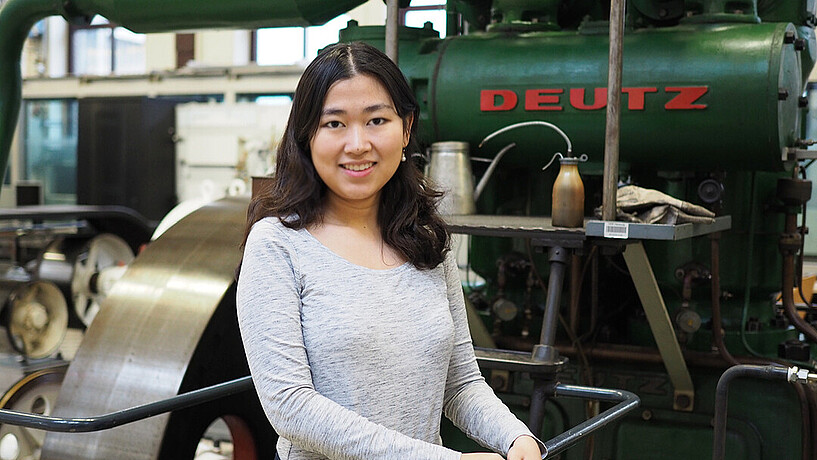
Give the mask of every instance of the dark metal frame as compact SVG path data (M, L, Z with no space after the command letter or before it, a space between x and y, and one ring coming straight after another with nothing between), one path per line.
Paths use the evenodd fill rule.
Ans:
M248 376L186 393L163 400L95 417L73 418L64 418L24 413L7 410L0 410L0 422L23 427L55 432L82 433L105 430L168 412L185 408L253 389L252 377ZM567 449L595 431L622 417L639 405L640 401L636 395L627 391L559 384L555 384L550 392L554 396L596 400L604 402L617 402L615 406L565 432L560 434L544 443L547 455L555 455Z

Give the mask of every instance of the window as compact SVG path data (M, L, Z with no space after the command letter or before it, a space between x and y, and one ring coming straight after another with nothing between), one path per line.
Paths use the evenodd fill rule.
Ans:
M140 74L146 72L145 35L135 33L111 23L99 16L95 16L89 26L72 26L70 31L69 64L69 73L76 75L111 75Z
M288 65L309 62L316 56L318 51L326 46L338 41L338 32L345 27L351 17L345 14L339 16L323 25L304 28L298 27L257 29L253 34L253 60L260 65ZM401 24L412 27L423 27L426 22L431 22L435 30L444 38L446 29L446 20L445 1L437 0L412 0L409 7L401 9L399 20Z
M345 27L350 17L344 14L337 17L323 25L319 26L305 27L271 28L259 29L254 33L255 49L254 61L261 65L289 65L311 61L316 56L318 51L328 45L337 42L339 37L339 31Z
M431 22L434 29L440 33L440 37L444 38L446 34L446 17L445 2L438 0L412 0L409 7L401 9L401 16L400 23L410 27L423 27L426 22Z
M289 94L239 94L236 98L237 102L250 102L262 105L289 106L292 102L293 95Z
M24 100L23 136L20 180L39 182L42 186L44 204L76 204L77 150L77 136L78 104L76 100L51 99L47 100Z

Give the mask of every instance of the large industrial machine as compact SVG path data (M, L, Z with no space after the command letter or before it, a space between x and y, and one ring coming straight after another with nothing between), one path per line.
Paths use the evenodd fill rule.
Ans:
M547 440L608 408L610 404L560 398L540 396L559 383L628 391L640 397L640 407L559 454L565 459L707 459L720 445L729 459L817 459L817 397L813 375L817 328L810 287L802 281L802 248L807 229L798 221L812 190L806 175L813 158L805 133L807 80L817 58L817 4L800 0L632 0L626 3L621 40L620 86L610 86L611 4L593 0L448 0L446 38L430 27L393 29L349 23L339 40L360 40L397 51L399 63L421 103L420 140L427 151L415 152L414 161L432 167L436 155L455 154L463 167L438 182L487 176L469 209L448 217L452 232L468 235L463 280L470 304L472 334L486 377L499 395ZM142 251L108 293L65 375L52 415L84 418L146 403L248 374L235 321L233 272L239 256L247 199L225 199L191 214ZM137 32L218 27L245 27L319 24L364 2L357 0L240 0L229 2L194 0L7 0L0 10L0 161L7 157L20 100L19 54L25 34L38 18L59 13L71 22L88 22L96 13ZM191 459L197 443L213 421L223 419L236 446L234 458L269 458L276 440L251 391L224 399L95 433L48 433L41 449L43 459ZM583 201L571 200L585 220L572 229L555 221L554 188L560 177L559 167L542 168L561 152L563 171L577 166L583 181ZM746 375L732 384L723 439L711 425L726 413L716 407L716 386L725 369L738 364L768 365L790 371ZM660 196L660 201L640 200L638 210L603 220L609 179ZM464 451L476 447L453 427L444 426L444 443ZM707 209L705 220L678 213L671 198ZM656 220L645 222L641 211L666 205ZM611 139L619 159L610 166ZM469 163L471 155L496 161Z

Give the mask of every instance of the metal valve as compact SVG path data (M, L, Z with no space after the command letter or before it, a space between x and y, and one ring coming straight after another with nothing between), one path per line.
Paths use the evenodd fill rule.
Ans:
M801 369L796 366L791 366L793 367L788 368L787 376L787 380L791 383L799 383L803 384L812 383L817 383L817 374L811 372L807 369Z

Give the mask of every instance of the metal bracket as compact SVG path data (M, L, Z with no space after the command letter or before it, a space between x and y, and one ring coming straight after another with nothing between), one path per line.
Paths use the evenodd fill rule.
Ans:
M673 409L683 411L692 411L694 404L694 387L663 299L647 256L641 241L626 246L623 254L628 268L636 288L658 348L674 388L674 394Z
M817 159L817 150L810 150L792 147L788 147L784 149L784 161L802 160L811 159Z

